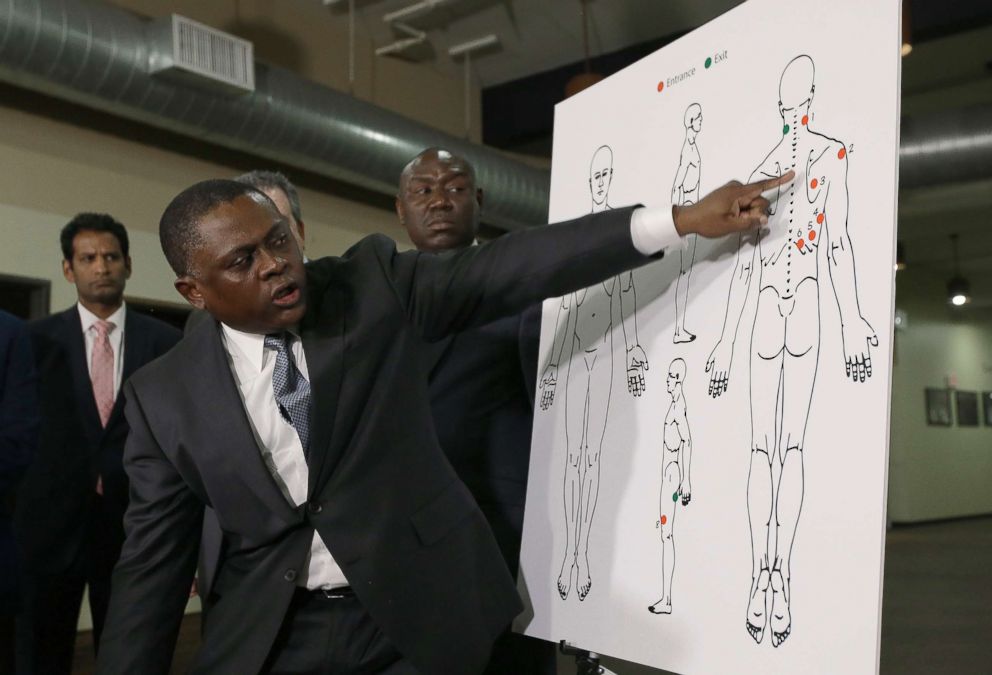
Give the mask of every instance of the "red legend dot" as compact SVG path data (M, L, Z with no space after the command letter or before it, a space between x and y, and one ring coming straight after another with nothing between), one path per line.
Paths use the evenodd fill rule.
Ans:
M804 126L808 124L808 115L804 115L801 121Z
M810 241L811 241L815 240L816 236L816 232L812 230L808 232L808 237Z
M659 81L657 86L657 90L658 92L662 92L664 88L664 81Z
M822 224L824 220L824 213L817 214L816 221L818 224Z
M803 239L799 239L796 243L797 248L801 250L803 249L805 245L805 241Z
M846 155L846 149L842 147L837 153L838 159L844 159Z
M811 182L810 184L812 189L816 189L818 185L818 181L815 177Z
M660 521L662 525L665 525L667 522L667 516L665 515L661 515L661 517Z

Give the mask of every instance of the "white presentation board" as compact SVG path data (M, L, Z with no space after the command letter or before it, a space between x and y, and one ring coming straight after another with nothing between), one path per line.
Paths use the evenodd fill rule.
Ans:
M777 0L751 0L556 107L550 217L555 222L613 206L689 204L731 179L745 181L797 171L796 180L774 194L773 215L764 231L717 241L699 239L667 253L663 260L592 288L544 303L539 380L519 585L531 608L516 624L526 634L682 673L868 673L877 671L884 541L894 274L900 75L899 0L842 0L799 4Z

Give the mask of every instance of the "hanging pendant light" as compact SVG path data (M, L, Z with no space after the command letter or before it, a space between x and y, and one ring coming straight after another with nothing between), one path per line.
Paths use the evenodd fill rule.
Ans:
M954 267L954 275L947 284L948 296L948 300L951 305L958 307L965 305L971 301L971 297L970 284L967 279L960 275L957 243L958 235L953 233L950 237L952 243L952 247Z

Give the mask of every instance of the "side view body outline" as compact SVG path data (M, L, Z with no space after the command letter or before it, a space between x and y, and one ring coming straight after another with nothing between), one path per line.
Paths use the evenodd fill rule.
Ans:
M703 116L701 106L697 103L691 103L684 113L684 122L685 136L680 154L679 165L674 180L671 195L672 205L683 206L696 203L700 197L701 165L701 156L698 148L697 137L701 130ZM691 342L696 339L696 335L688 331L685 326L689 285L696 247L696 236L689 235L680 251L680 269L676 284L675 306L676 316L673 340L675 344Z
M687 372L686 362L677 356L670 364L666 384L671 400L664 422L661 453L662 454L658 525L662 546L662 597L647 609L654 614L672 614L672 588L675 564L674 525L676 508L679 501L685 506L689 505L692 496L691 473L692 441L683 386Z

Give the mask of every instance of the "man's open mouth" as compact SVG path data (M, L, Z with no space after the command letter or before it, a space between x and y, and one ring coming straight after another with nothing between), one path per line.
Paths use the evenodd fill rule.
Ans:
M276 288L272 295L273 304L283 307L291 307L295 305L299 302L301 295L299 286L294 282L289 282Z

